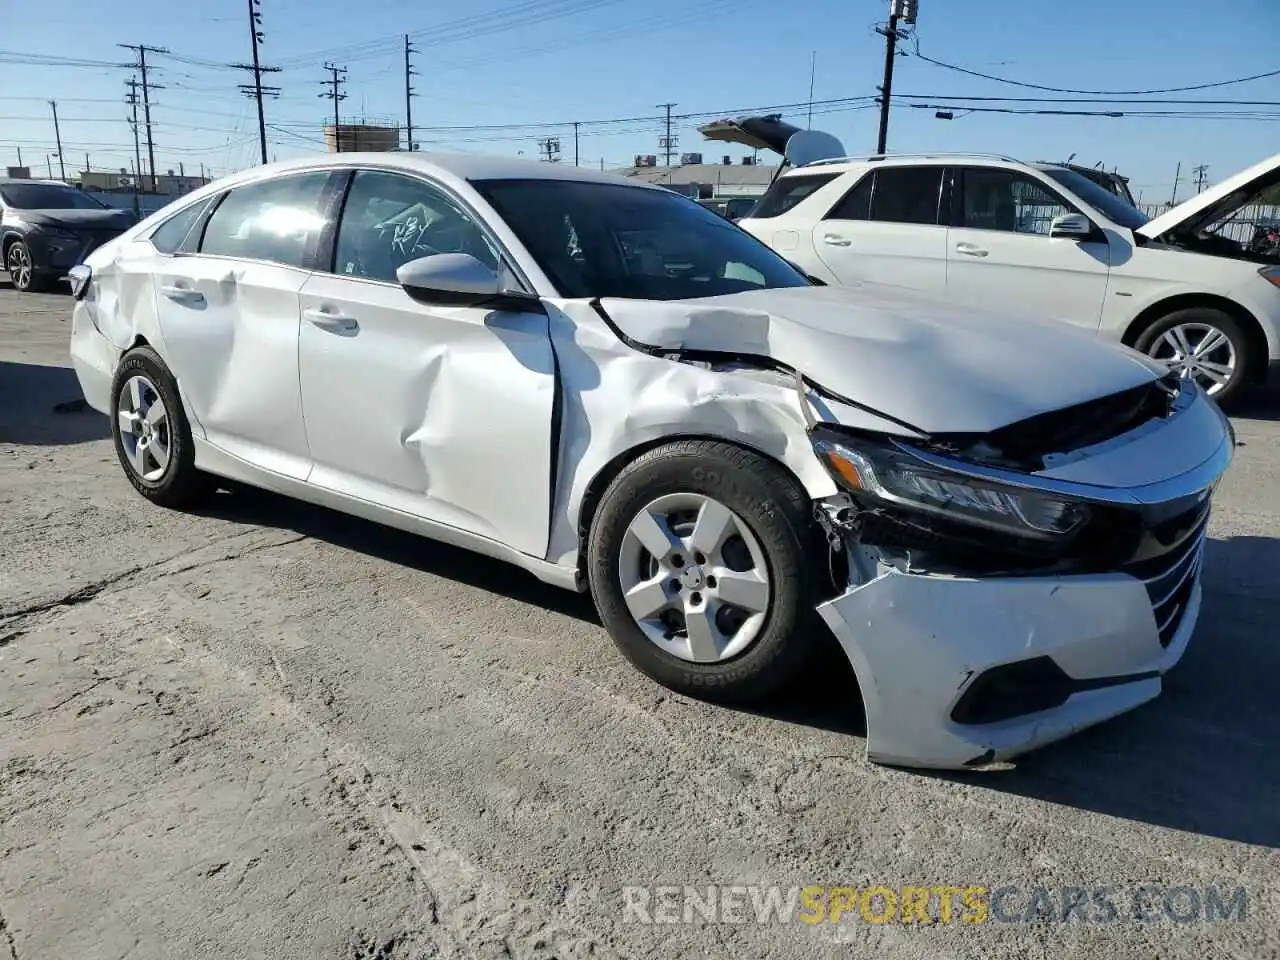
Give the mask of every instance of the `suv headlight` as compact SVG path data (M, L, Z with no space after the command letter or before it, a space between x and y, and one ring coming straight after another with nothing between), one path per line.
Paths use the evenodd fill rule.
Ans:
M1089 519L1089 509L1084 504L1030 489L981 480L926 464L886 444L843 436L832 431L818 430L813 437L815 451L839 485L867 505L882 504L903 510L921 512L1033 539L1058 540L1078 530Z

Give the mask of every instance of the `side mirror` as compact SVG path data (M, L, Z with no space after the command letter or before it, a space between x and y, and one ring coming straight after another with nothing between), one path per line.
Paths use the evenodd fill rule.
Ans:
M451 305L474 305L497 298L502 292L499 276L470 254L444 253L414 259L400 266L396 272L396 279L412 298L426 302Z
M1079 240L1085 240L1095 235L1095 229L1092 223L1085 215L1078 213L1071 213L1054 218L1050 224L1049 234L1050 238L1063 238Z

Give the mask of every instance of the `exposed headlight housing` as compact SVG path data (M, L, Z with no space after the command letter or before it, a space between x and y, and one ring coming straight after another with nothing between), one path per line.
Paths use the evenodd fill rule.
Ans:
M981 480L929 465L886 443L845 436L834 431L818 430L812 436L816 453L839 484L866 505L878 503L899 509L929 514L1029 539L1058 541L1078 531L1089 520L1090 510L1084 504L1027 488Z

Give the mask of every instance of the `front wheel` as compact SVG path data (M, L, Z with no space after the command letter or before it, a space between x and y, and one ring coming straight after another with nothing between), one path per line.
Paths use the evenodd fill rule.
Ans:
M1252 343L1237 320L1225 312L1211 308L1198 307L1175 311L1156 321L1139 336L1136 345L1137 349L1162 362L1185 379L1193 379L1224 408L1233 403L1248 385L1252 368Z
M680 441L652 450L625 468L605 492L591 528L587 562L592 593L604 624L622 653L647 676L680 693L724 702L760 699L786 684L807 665L820 635L815 623L815 557L819 556L809 498L799 484L776 463L749 451L717 441Z
M34 292L45 288L47 284L37 272L28 246L22 241L15 241L9 247L5 256L5 265L14 288L20 292Z

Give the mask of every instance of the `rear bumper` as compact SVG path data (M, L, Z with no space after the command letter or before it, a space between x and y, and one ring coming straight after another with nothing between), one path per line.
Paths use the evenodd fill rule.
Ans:
M71 359L84 396L90 407L105 414L111 415L111 386L120 352L96 327L92 322L89 305L82 301L76 301L73 308L70 348Z
M1162 643L1151 598L1142 581L1122 573L1063 577L968 579L907 574L892 570L818 607L855 668L866 712L868 758L881 763L952 769L1008 759L1135 708L1159 695L1162 675L1181 659L1195 627L1201 601L1198 562L1188 573L1189 586L1177 624ZM1014 664L1041 663L1046 657L1066 682L1028 683L1012 688L995 681ZM986 722L959 722L977 716Z

